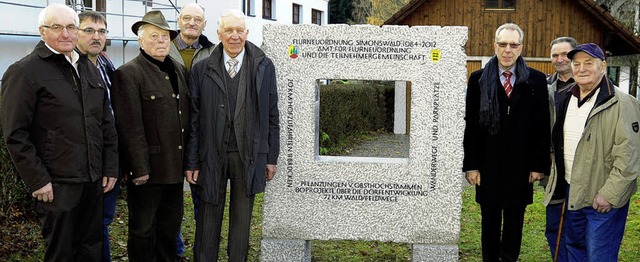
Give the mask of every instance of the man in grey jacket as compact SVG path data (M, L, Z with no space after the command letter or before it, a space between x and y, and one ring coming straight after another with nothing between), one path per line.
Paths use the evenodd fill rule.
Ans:
M207 22L205 18L204 8L196 3L191 3L184 6L181 10L177 20L179 29L180 28L178 36L172 42L170 52L170 56L175 60L186 67L188 73L193 65L200 61L209 57L214 48L214 44L210 42L206 36L202 34L206 26Z
M228 179L230 182L230 194L228 256L230 261L246 261L249 244L250 224L255 195L265 191L266 182L272 179L276 171L276 166L279 153L279 122L278 99L274 65L258 47L246 40L248 33L246 27L244 14L238 10L227 10L221 16L218 27L218 35L221 40L209 58L194 65L190 77L191 111L191 132L187 149L186 177L188 182L196 185L196 192L200 198L200 208L196 221L196 237L194 245L194 253L195 261L217 261Z
M544 203L548 204L554 196L565 192L567 208L563 235L569 261L618 261L618 254L624 232L630 197L637 191L637 178L640 173L640 132L639 128L640 116L640 105L638 100L616 88L606 76L606 63L603 51L595 44L589 43L580 45L568 53L572 68L575 83L558 90L556 102L557 117L552 136L552 140L555 151L556 172L551 174L545 193Z
M578 45L577 41L571 37L560 37L553 40L550 44L551 52L550 54L551 60L556 72L550 77L547 80L549 95L550 126L552 129L555 122L555 106L554 99L557 89L563 89L566 85L574 83L570 60L567 56L569 52ZM564 248L564 241L560 240L560 244L558 244L558 235L563 206L564 194L555 196L553 200L546 206L546 228L545 233L550 249L552 258L556 261L567 261L566 254L566 248ZM555 164L553 160L553 145L551 149L552 157L552 167L550 173L555 173ZM544 180L540 181L540 185L546 187L548 180L548 175ZM556 256L556 246L558 249Z
M190 3L183 6L177 19L179 29L177 37L173 39L170 49L170 57L187 68L187 81L191 67L198 62L209 57L215 46L210 42L206 36L202 34L208 21L205 19L204 8L196 3ZM191 193L194 210L194 217L197 217L197 213L199 208L199 199L195 192L195 188L191 184ZM183 255L185 246L182 237L181 231L177 237L176 251L178 257Z

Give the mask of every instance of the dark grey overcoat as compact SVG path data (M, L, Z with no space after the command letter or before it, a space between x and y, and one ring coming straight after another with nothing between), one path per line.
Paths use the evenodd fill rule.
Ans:
M191 111L191 132L187 152L187 170L199 170L199 174L196 191L204 202L216 204L218 200L218 190L220 183L224 182L226 178L222 176L222 166L225 160L230 131L231 117L227 108L228 104L226 89L224 85L224 68L222 61L223 45L219 44L208 59L199 62L192 67L190 77ZM242 106L236 107L236 113L238 109L246 111L246 121L234 121L240 154L243 161L247 185L247 194L253 195L264 191L266 185L265 174L266 164L277 164L279 152L279 124L278 99L274 65L259 48L247 41L245 45L245 58L240 81L246 85L246 93L243 99L239 98L237 103Z

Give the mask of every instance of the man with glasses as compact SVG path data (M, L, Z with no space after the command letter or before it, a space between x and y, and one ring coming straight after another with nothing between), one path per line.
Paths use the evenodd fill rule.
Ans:
M130 261L174 261L176 257L176 240L183 217L184 149L189 131L189 99L185 68L169 56L170 41L177 36L177 32L170 28L161 11L148 11L141 20L133 24L131 28L137 36L141 51L139 55L116 70L112 92L113 107L124 161L130 172L127 183L129 218L128 253Z
M98 69L102 78L106 85L107 96L109 97L111 86L113 79L112 79L115 68L111 61L103 51L106 41L106 36L108 32L105 17L100 13L93 11L83 11L79 16L79 25L77 51L82 54L87 56L88 58ZM109 178L108 184L114 184L112 191L105 192L103 202L103 252L102 261L111 261L110 250L109 230L108 227L114 219L117 198L120 191L119 181L122 176L120 170L118 178Z
M207 22L204 16L204 8L196 3L191 3L182 7L177 20L179 29L178 36L172 42L170 52L170 56L175 60L186 67L187 71L187 77L192 66L201 60L208 58L213 50L214 44L210 42L206 36L202 34ZM199 200L197 194L195 194L195 188L191 185L191 193L194 209L194 217L197 217L199 205ZM177 244L176 251L178 256L182 256L184 252L184 244L180 233L177 238Z
M233 9L223 12L219 20L217 33L221 43L217 45L210 57L195 64L191 72L190 81L191 106L192 110L191 129L186 159L186 178L189 183L196 185L196 192L200 198L200 207L196 221L196 238L194 244L194 261L217 261L228 181L230 179L229 237L227 253L230 261L247 261L249 246L250 226L255 195L265 191L266 183L274 177L279 151L279 124L278 99L274 64L258 47L246 40L248 35L245 16L241 11Z
M204 16L204 8L196 3L191 3L184 6L181 10L177 20L178 26L181 30L178 30L179 35L172 42L170 54L173 59L186 66L188 73L192 66L201 60L208 58L214 48L214 44L210 42L206 36L202 34L206 26L207 22Z
M482 218L481 226L482 253L483 261L518 261L522 237L522 230L526 206L533 202L533 183L544 178L544 174L548 174L550 163L549 151L550 137L548 95L545 74L529 67L521 56L524 32L518 25L507 22L496 29L494 47L495 54L482 69L472 73L468 82L465 119L466 125L463 142L464 152L463 170L468 182L476 187L476 201L480 206Z
M112 190L117 173L118 164L117 151L117 138L104 83L96 67L84 56L79 55L74 49L78 40L78 16L74 10L61 4L51 4L42 10L39 16L39 32L42 38L32 53L9 67L3 76L2 85L2 127L7 148L18 171L36 199L35 209L41 223L46 247L43 261L100 261L102 253L102 207L103 193Z

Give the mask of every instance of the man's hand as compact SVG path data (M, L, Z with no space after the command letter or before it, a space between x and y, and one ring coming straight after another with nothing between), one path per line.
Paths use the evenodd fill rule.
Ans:
M44 186L36 191L32 192L32 197L37 198L38 201L48 202L52 202L54 198L54 195L51 182L49 182Z
M133 179L132 182L134 185L138 186L146 184L149 178L149 174L147 174L140 177Z
M266 181L268 181L272 180L277 170L277 165L267 164L266 171Z
M611 208L611 204L598 193L595 197L594 199L593 206L592 206L597 212L602 213L606 213L610 211L612 207Z
M529 183L533 183L537 181L542 181L540 180L544 179L545 175L542 173L534 172L532 171L530 172Z
M186 179L188 183L192 184L196 184L198 179L199 174L199 170L186 170L185 173Z
M103 177L102 182L103 189L103 193L106 193L113 189L117 180L117 178L113 177Z
M475 185L480 186L480 172L476 170L471 170L473 171L466 171L465 176L466 180L472 185Z

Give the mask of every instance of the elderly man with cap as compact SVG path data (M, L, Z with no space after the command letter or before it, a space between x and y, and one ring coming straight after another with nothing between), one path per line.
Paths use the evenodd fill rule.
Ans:
M556 97L556 122L553 129L552 140L555 150L556 172L551 175L545 194L545 205L549 202L553 195L564 194L566 203L565 224L563 235L566 245L569 261L618 261L618 253L623 236L630 198L637 191L637 178L640 171L640 135L639 131L640 113L640 104L636 99L616 88L606 75L606 63L604 53L595 43L581 44L568 53L575 83L558 90Z
M123 158L131 172L128 178L128 198L129 220L128 254L131 261L175 261L176 236L179 231L183 214L183 150L188 132L189 108L188 88L185 79L186 69L169 56L171 40L177 36L177 32L171 29L160 11L150 11L144 15L143 19L133 24L132 31L137 35L141 51L139 55L116 70L112 92L113 107L116 120L116 127L120 135Z

